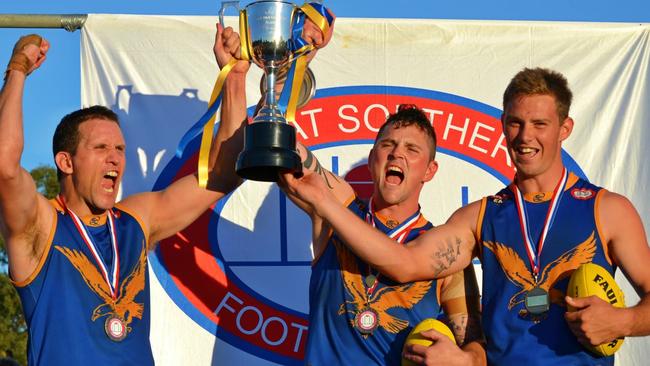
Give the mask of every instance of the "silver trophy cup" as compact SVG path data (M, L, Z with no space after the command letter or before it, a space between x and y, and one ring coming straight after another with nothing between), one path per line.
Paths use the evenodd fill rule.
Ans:
M260 181L277 181L279 171L288 171L300 176L302 169L301 160L296 148L296 129L288 124L277 103L276 83L285 76L295 56L291 50L292 30L300 9L291 2L268 0L250 3L240 14L240 22L245 22L245 27L240 26L241 31L248 33L241 36L249 41L242 46L247 48L252 62L261 67L264 73L262 90L264 94L263 103L254 117L253 122L246 127L244 148L237 159L236 171L243 178ZM313 95L314 86L313 73L307 72L303 84L303 89L306 85L311 91L301 92L302 95ZM226 6L238 6L236 2L223 2L220 14L222 18ZM304 96L299 104L306 104Z

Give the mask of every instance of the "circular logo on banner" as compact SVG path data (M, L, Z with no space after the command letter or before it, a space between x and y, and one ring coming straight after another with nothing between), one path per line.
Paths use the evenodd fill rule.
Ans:
M311 224L308 217L288 200L275 184L247 181L234 192L223 199L186 229L174 236L161 242L151 260L152 267L168 295L189 317L212 334L247 353L276 363L301 365L308 332L308 306L311 253ZM436 177L426 185L421 195L422 212L434 224L443 223L453 211L462 205L495 193L512 179L514 171L506 149L500 122L501 110L463 97L427 90L400 87L368 86L332 88L317 91L315 98L297 113L297 138L316 155L322 166L345 178L363 199L373 192L366 161L377 131L388 115L395 112L400 104L414 104L423 109L432 122L437 135L438 145L436 159L440 166ZM196 169L199 138L195 138L182 159L175 158L165 168L153 189L161 189ZM580 176L585 176L572 159L563 151L564 161L568 168Z

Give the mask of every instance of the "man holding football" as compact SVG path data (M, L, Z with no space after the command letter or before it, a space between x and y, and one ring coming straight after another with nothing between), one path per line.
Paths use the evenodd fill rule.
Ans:
M400 282L437 278L459 271L477 257L481 259L484 277L482 296L483 327L488 341L488 363L496 365L520 364L525 362L529 365L568 364L594 365L613 364L613 357L602 358L587 351L582 345L598 345L622 337L650 334L650 258L650 251L641 219L632 204L624 197L596 186L569 172L562 162L562 142L570 136L575 122L569 116L572 94L563 75L550 70L538 68L521 70L511 81L504 93L502 123L509 154L517 170L513 183L493 196L484 198L457 210L444 225L439 226L418 237L409 246L398 246L351 214L335 200L321 182L308 176L298 180L289 174L282 176L291 193L311 206L313 210L328 221L343 240L354 252L382 273ZM566 296L568 276L583 263L596 263L612 274L620 266L642 299L637 305L627 308L616 308L597 297L571 298ZM435 354L435 348L412 345L405 350L405 358L422 363ZM574 310L567 313L567 304Z

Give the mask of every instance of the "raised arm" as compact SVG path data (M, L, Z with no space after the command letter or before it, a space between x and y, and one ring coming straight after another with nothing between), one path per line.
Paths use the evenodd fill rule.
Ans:
M328 188L340 202L344 202L352 197L354 193L353 189L345 180L326 169L322 166L314 154L306 147L299 142L297 148L302 161L304 175L310 175L314 174L323 180ZM323 33L318 26L308 19L303 28L302 38L308 43L314 46L315 50L307 55L308 63L317 55L317 50L326 46L330 41L333 35L334 23L330 24L327 32ZM314 219L314 213L310 206L289 191L285 190L290 199ZM277 94L279 95L282 90L280 87ZM330 10L326 10L333 16Z
M306 179L319 179L341 205L355 196L353 188L343 178L336 175L323 167L313 153L303 145L298 143L297 149L301 157L303 168L303 176ZM305 212L310 217L312 225L312 247L314 258L318 258L326 247L332 232L332 228L330 224L313 209L311 205L288 189L281 179L278 184L290 200Z
M315 213L326 220L349 247L362 259L384 274L400 282L406 282L444 277L461 270L470 264L476 248L476 224L479 213L480 202L475 202L456 211L445 224L430 230L404 246L394 245L393 240L364 222L344 207L322 180L313 174L298 179L286 173L282 178L283 184L288 192L310 206Z
M327 188L333 194L337 201L343 203L350 199L354 194L352 187L342 178L323 167L312 151L299 142L297 148L300 155L303 167L303 175L308 176L313 175L321 180ZM284 185L280 184L289 198L308 214L313 218L317 214L308 203L293 195L290 190L286 190Z
M24 145L22 102L24 88L27 75L38 68L45 60L49 45L47 41L36 35L28 35L20 38L15 47L5 74L5 83L0 94L0 167L0 230L7 246L10 273L14 281L20 282L26 279L35 269L42 255L53 217L53 211L45 198L38 194L35 184L28 172L19 165Z
M583 344L598 345L620 337L650 335L650 265L650 250L644 228L640 217L636 210L628 199L618 194L610 192L603 192L598 212L602 234L601 240L607 247L615 265L618 265L634 287L641 300L635 305L624 308L615 308L608 303L595 297L577 299L567 298L567 302L579 309L578 311L566 313L566 317L573 332Z
M178 180L162 191L134 195L124 200L122 204L138 212L150 229L150 243L154 244L160 240L170 236L189 225L217 201L232 191L242 182L235 172L235 164L237 157L243 146L243 131L247 119L246 110L245 79L250 64L245 61L239 61L233 67L226 80L223 90L221 113L221 120L211 148L209 163L210 169L207 189L199 188L197 174L191 174ZM231 59L239 54L240 41L238 35L229 27L224 29L218 24L215 40L214 51L219 67L223 68Z

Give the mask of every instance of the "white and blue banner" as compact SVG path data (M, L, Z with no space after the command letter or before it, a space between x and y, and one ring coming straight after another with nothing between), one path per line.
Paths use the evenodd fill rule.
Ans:
M547 67L566 74L575 96L571 114L576 123L571 137L564 144L563 158L571 171L631 199L649 229L650 205L645 187L650 180L650 124L650 24L584 23L337 18L332 42L310 63L318 84L315 97L296 113L299 140L312 149L324 166L347 179L363 197L370 193L366 158L379 125L402 103L413 103L426 110L437 133L439 172L422 194L422 213L435 224L443 223L456 208L497 191L513 177L513 166L507 154L499 120L503 91L512 76L525 67ZM273 183L246 182L188 228L162 243L149 257L151 274L152 340L157 365L301 365L308 328L308 286L311 256L309 219L283 196ZM205 111L218 70L212 51L217 17L106 15L89 15L81 36L82 105L106 104L119 114L127 143L128 162L121 195L161 188L197 167L199 139L192 141L181 158L174 155L181 137ZM650 357L650 338L627 338L617 357L618 365L641 365ZM261 71L252 65L247 81L249 107L257 104ZM631 286L619 275L629 305L639 301Z

